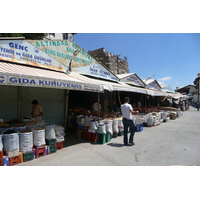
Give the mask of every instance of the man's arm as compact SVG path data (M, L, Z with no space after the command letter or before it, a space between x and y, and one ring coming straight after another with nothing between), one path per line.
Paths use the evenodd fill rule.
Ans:
M133 114L139 114L139 113L138 109L137 111L131 110L129 111Z

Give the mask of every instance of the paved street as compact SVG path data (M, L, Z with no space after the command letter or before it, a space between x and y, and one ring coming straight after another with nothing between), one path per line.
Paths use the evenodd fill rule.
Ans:
M182 117L175 120L171 120L156 127L144 127L143 132L136 132L135 137L135 141L136 145L132 146L123 146L123 136L118 136L117 138L113 138L109 143L101 145L99 144L92 144L83 140L70 137L66 139L65 144L66 147L52 154L30 161L16 165L14 166L157 166L180 165L185 165L189 166L200 165L200 124L199 126L200 113L196 109L191 107L189 111L185 111Z

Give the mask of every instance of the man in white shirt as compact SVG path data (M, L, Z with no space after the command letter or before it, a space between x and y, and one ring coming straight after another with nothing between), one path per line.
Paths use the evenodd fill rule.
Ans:
M121 109L123 118L124 132L124 139L123 137L124 145L127 146L134 145L135 143L133 142L135 131L135 126L133 122L132 115L133 114L139 114L139 111L133 111L133 109L131 105L130 103L129 105L130 99L129 97L125 97L124 102L125 103L121 105ZM130 127L131 135L130 133L129 141L129 145L128 142L128 127Z

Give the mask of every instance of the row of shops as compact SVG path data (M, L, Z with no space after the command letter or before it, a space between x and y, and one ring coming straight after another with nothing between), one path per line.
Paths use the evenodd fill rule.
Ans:
M25 132L21 130L29 130L26 138L32 138L31 148L34 147L37 155L41 146L41 152L44 153L44 145L50 149L56 146L57 143L61 143L59 137L67 136L70 132L74 132L78 138L82 138L92 142L96 142L103 143L118 135L123 134L123 130L120 107L123 102L125 96L129 96L134 109L140 111L140 115L134 116L134 121L137 126L138 131L142 129L142 125L152 126L157 125L166 120L173 115L178 117L181 116L180 109L171 107L173 101L188 101L184 95L164 91L155 79L147 83L141 80L136 73L120 75L115 75L96 61L81 48L73 42L67 41L40 41L20 40L17 38L10 40L3 38L0 42L0 129L1 140L0 151L4 157L16 157L20 151L20 141L19 137ZM31 116L31 101L37 99L44 112L41 122L35 119ZM3 134L10 129L12 131L7 133L11 139L4 139ZM43 142L38 145L34 142L35 138L40 138ZM62 127L62 133L56 135L59 131L54 127ZM91 106L96 102L98 102L97 111ZM98 131L103 138L95 137ZM18 138L19 142L12 143L14 138ZM20 135L17 136L10 136L16 132ZM29 153L30 149L23 152L25 154ZM4 144L11 145L8 149ZM47 137L49 131L52 137ZM78 56L73 53L79 51ZM45 125L51 127L50 131L49 130ZM43 131L38 131L40 127ZM48 150L48 152L53 152L53 150ZM36 128L35 134L33 128ZM30 129L26 128L33 127ZM52 140L54 141L51 145Z

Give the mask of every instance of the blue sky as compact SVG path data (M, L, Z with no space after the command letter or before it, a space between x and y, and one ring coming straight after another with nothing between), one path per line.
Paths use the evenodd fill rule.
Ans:
M121 54L120 58L124 58L125 55L128 59L128 62L130 73L136 73L140 78L145 79L150 76L155 79L162 84L170 85L174 89L178 86L179 88L191 84L193 85L193 80L197 77L197 73L200 73L200 33L77 33L74 38L75 43L76 43L86 51L93 50L104 47L106 51L110 52L116 55Z

